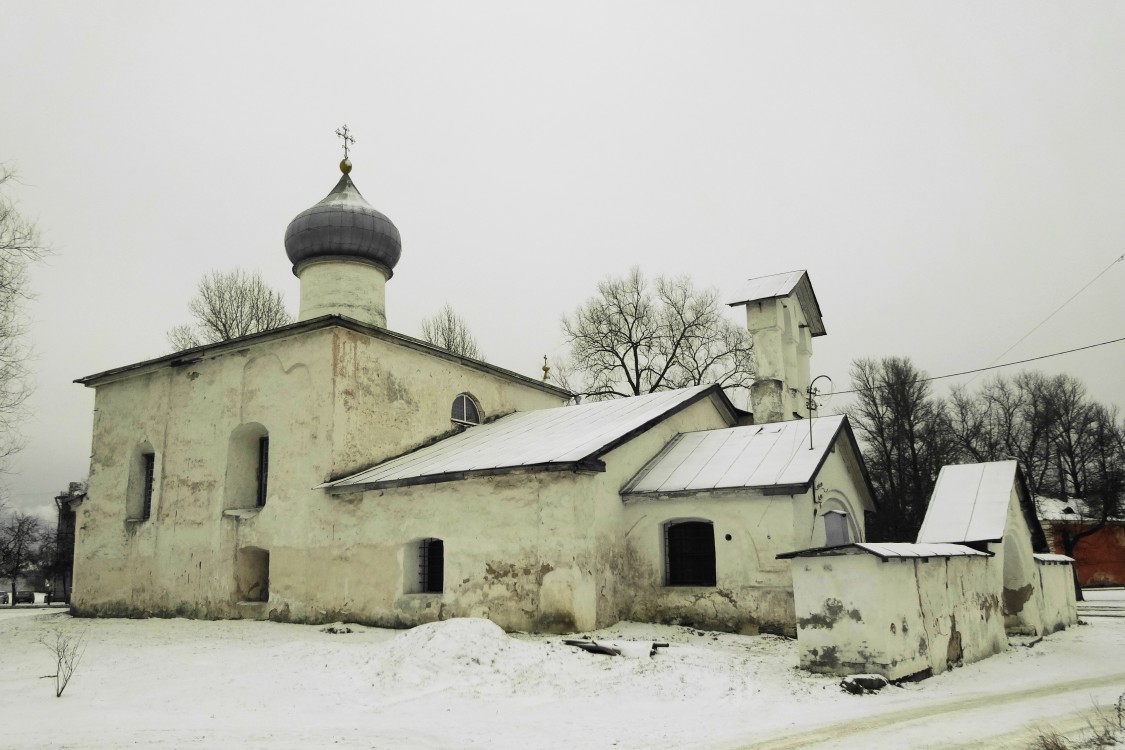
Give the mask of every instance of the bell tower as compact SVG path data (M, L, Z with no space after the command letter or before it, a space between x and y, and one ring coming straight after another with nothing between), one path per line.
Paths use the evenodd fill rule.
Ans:
M726 304L733 307L745 306L748 331L753 339L757 369L756 379L751 388L750 401L755 423L760 424L808 417L804 394L810 382L810 363L812 352L812 338L826 334L819 305L806 271L800 270L747 280Z

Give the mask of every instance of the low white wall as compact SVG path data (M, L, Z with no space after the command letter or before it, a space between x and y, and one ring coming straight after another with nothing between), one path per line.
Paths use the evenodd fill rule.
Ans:
M1068 563L1047 562L1035 560L1041 583L1042 594L1039 598L1041 605L1041 620L1044 634L1061 630L1076 624L1078 619L1072 565Z
M811 671L836 674L877 673L893 680L929 671L936 675L952 666L985 658L1006 648L1004 620L999 597L992 584L991 558L978 557L880 559L865 553L792 559L800 664Z

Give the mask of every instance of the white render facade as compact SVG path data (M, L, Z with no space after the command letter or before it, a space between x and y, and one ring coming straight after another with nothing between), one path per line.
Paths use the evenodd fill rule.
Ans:
M734 304L745 304L769 383L751 396L756 410L779 418L771 424L735 408L718 386L703 386L605 402L573 404L569 392L387 330L384 288L402 251L397 228L359 195L344 161L339 183L327 197L295 218L286 233L286 251L301 282L300 322L271 331L197 348L78 380L96 391L88 498L78 507L72 611L83 616L253 617L298 622L350 621L385 626L408 626L451 617L487 617L508 630L569 632L604 627L622 619L677 623L738 632L796 632L792 574L775 556L787 550L865 539L864 516L874 505L855 439L843 416L793 422L795 393L808 384L808 336L824 334L808 275L800 271L750 282ZM752 308L771 314L781 328L768 326ZM686 450L700 440L710 448Z

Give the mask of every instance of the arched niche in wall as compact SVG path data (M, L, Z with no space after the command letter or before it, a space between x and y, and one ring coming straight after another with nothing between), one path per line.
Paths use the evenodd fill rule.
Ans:
M840 544L864 541L863 528L860 524L861 519L860 510L839 490L830 490L820 495L815 511L812 532L807 546L811 547L834 546Z
M248 602L264 602L269 600L269 551L258 547L244 547L237 550L235 557L234 575L235 601Z
M240 425L232 431L228 441L227 463L224 483L223 506L224 510L264 507L268 490L269 460L269 433L261 423L252 422Z

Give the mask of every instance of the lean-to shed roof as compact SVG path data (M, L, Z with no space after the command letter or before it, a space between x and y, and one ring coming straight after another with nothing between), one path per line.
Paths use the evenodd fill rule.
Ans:
M715 489L788 487L804 489L813 479L841 432L848 430L846 417L837 415L811 419L812 445L810 450L810 420L798 420L679 434L624 487L622 494L695 492Z
M734 420L734 408L717 385L705 385L626 398L511 414L491 423L473 427L433 444L347 477L326 483L322 487L334 492L455 480L467 477L523 469L600 471L605 468L599 457L631 438L695 402L711 396L730 421Z
M1017 461L1009 460L971 464L946 465L941 469L929 503L925 517L917 537L918 543L945 542L957 543L970 542L998 542L1003 540L1006 529L1008 505L1015 490L1031 535L1033 549L1040 551L1046 550L1046 542L1036 518L1033 505Z
M967 546L955 544L883 543L858 542L835 546L815 548L779 554L778 559L856 554L864 553L876 556L884 560L893 559L974 556L992 556L992 552L985 552Z

